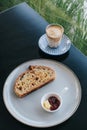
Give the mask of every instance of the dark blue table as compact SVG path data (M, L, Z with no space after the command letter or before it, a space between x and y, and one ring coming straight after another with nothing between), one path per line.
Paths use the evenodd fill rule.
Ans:
M20 4L0 13L0 129L3 130L12 129L25 130L29 130L29 128L35 129L34 128L23 124L18 121L10 115L5 106L3 100L3 86L5 81L9 74L15 67L24 62L33 59L44 58L49 59L53 59L67 65L69 67L73 70L79 79L82 89L82 99L80 105L78 109L73 115L73 116L63 123L59 125L53 127L53 128L57 128L60 130L72 130L79 129L77 130L87 129L87 57L82 54L79 50L72 45L70 49L66 54L59 56L52 56L45 54L39 49L38 45L38 41L39 37L45 33L45 28L48 24L49 23L30 7L25 3Z

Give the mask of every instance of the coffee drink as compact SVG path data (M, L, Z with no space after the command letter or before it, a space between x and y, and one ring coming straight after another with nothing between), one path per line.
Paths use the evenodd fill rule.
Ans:
M48 43L49 47L55 48L59 46L61 42L62 37L64 32L64 29L61 25L57 24L49 24L46 28L46 36Z

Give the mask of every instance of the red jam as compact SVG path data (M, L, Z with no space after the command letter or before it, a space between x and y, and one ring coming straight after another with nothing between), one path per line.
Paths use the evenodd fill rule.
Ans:
M53 96L52 96L48 98L48 100L51 105L50 110L56 110L60 105L60 101L57 97Z

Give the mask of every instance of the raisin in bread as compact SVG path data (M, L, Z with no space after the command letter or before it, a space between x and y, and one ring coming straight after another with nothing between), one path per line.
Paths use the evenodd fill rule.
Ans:
M18 77L15 82L14 89L15 94L19 97L25 97L23 96L27 95L33 91L40 88L46 84L50 82L55 79L56 75L55 77L55 71L51 68L46 66L34 65L36 66L31 65L28 70L25 71L25 72L18 76Z

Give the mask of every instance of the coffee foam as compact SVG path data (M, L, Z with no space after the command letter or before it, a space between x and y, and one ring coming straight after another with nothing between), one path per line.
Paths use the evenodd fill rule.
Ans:
M56 38L61 37L62 33L62 29L58 26L54 25L56 26L49 26L46 30L47 35L51 38Z

